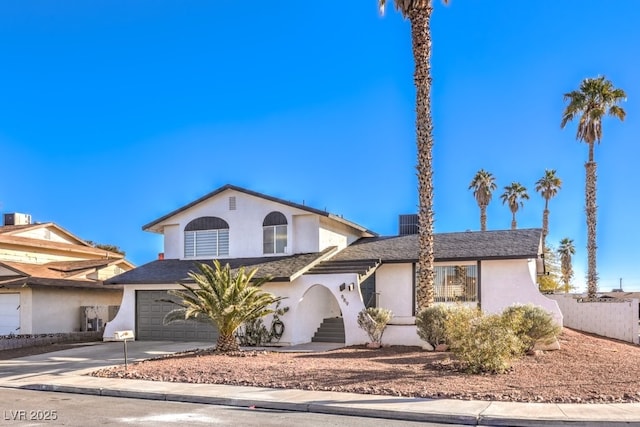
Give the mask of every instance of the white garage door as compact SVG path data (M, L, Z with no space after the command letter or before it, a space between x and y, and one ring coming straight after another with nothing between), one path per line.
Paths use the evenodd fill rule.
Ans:
M11 293L9 294L0 294L0 335L7 335L11 333L16 334L20 334L20 293Z

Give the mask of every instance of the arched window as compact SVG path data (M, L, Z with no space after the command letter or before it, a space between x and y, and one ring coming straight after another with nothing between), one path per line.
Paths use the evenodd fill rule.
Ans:
M287 218L280 212L275 211L268 214L263 221L263 254L282 254L286 253L287 245Z
M185 228L184 233L184 250L185 258L201 257L210 257L227 256L229 253L229 224L224 220L217 217L200 217L189 222Z

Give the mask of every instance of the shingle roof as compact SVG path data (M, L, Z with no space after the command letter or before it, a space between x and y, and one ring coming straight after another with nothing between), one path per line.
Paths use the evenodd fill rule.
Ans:
M78 271L107 266L113 263L125 262L129 262L123 259L103 258L104 259L68 261L64 261L50 262L44 265L49 269L68 273Z
M390 237L368 238L361 239L332 257L335 247L329 248L322 252L279 257L236 258L219 260L223 263L229 263L233 270L243 266L249 269L258 268L256 278L272 277L272 281L291 281L304 273L326 274L350 272L365 274L378 266L378 260L384 262L413 262L417 261L418 243L416 235ZM435 261L537 258L540 252L541 229L524 229L497 231L448 233L435 234ZM196 261L190 260L167 259L154 261L107 280L105 284L169 284L194 282L187 274L191 271L198 271Z
M438 233L434 235L434 249L436 261L522 258L535 258L540 254L541 229L521 229L519 230L509 230L474 232ZM339 253L330 261L339 261L373 259L380 259L384 262L412 262L417 260L418 254L418 235L413 235L370 238L362 238Z
M23 224L21 225L8 225L0 226L0 234L3 234L18 231L35 228L39 228L42 224Z
M182 207L175 210L143 226L142 229L146 231L151 231L154 226L171 217L196 205L227 190L232 190L244 193L253 196L281 204L329 218L347 225L351 227L373 236L377 236L377 233L369 230L362 226L350 221L346 220L340 216L304 205L295 203L233 185L227 184Z
M120 286L104 286L103 282L99 281L73 280L52 278L32 277L24 277L4 282L0 284L0 287L9 288L19 288L25 286L32 288L70 288L75 289L79 288L83 289L102 290L110 291L116 289L120 289Z
M331 247L318 253L299 254L290 256L222 259L220 261L223 265L228 263L233 270L243 266L248 269L259 268L254 278L261 278L270 277L272 281L291 281L336 251L336 247ZM188 276L190 271L198 272L197 263L211 262L211 260L190 260L166 259L151 262L119 275L106 280L105 284L162 284L189 283L194 281Z

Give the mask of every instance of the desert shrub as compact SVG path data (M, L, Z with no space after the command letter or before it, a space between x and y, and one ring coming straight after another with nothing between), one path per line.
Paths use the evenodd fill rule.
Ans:
M479 310L459 307L451 311L445 323L446 332L450 342L450 350L464 366L467 371L473 373L489 372L496 373L502 373L509 369L512 361L515 356L522 353L522 342L516 335L513 330L508 327L501 315L483 315Z
M555 322L551 314L541 307L528 304L526 305L514 305L507 308L503 311L502 315L505 325L511 329L522 342L524 351L530 350L539 341L545 344L549 344L553 342L560 331L560 327Z
M417 314L416 319L417 332L420 338L434 347L440 344L448 343L445 325L446 320L452 310L450 306L440 304L438 305L433 305L422 310Z
M357 320L359 327L365 331L369 337L372 343L380 343L385 329L386 329L388 323L393 316L391 310L378 307L368 307L359 312Z

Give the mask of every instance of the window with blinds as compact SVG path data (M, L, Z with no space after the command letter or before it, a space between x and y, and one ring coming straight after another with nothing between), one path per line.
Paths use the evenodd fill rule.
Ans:
M229 255L229 228L228 223L220 218L214 217L201 217L192 221L185 227L184 238L184 254L185 258L197 258L225 256Z
M478 282L477 265L468 265L435 266L434 291L434 296L435 302L478 302Z

